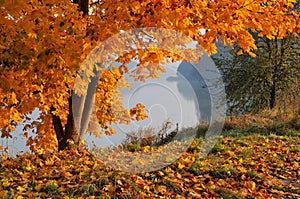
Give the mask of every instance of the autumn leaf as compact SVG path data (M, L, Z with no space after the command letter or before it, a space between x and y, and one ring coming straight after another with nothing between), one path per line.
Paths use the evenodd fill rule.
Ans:
M19 192L24 192L26 189L20 186L18 186L17 189Z
M123 78L124 74L130 72L126 66L133 58L139 62L137 70L132 75L137 80L146 81L150 78L158 78L165 70L163 66L166 60L178 61L184 58L197 62L201 56L191 51L181 51L182 47L194 40L209 54L218 52L215 43L220 38L231 46L236 42L241 47L242 51L254 57L253 50L257 49L254 39L248 30L261 33L260 35L272 39L276 36L282 37L289 33L297 34L299 30L299 14L291 10L293 1L273 1L263 4L259 1L195 1L191 3L187 1L142 1L138 3L134 1L115 1L111 0L95 3L85 0L80 4L75 1L68 1L47 0L43 1L31 0L22 1L3 1L0 10L1 19L0 54L0 77L0 100L1 112L0 129L9 129L2 132L2 136L8 136L13 132L16 125L22 122L26 115L31 114L35 109L39 109L41 123L30 124L37 128L35 139L28 138L28 144L33 151L43 148L47 152L67 145L66 140L62 135L70 135L74 138L81 139L83 135L75 135L70 132L62 133L58 131L58 126L66 126L67 118L71 116L69 99L77 93L80 106L85 103L84 93L90 82L97 81L98 85L95 96L95 116L99 125L108 134L116 133L109 127L114 123L124 123L129 124L131 120L141 120L146 118L146 107L138 106L126 110L122 104L121 94L115 92L118 86L126 86L126 82ZM123 55L117 56L100 53L101 60L104 56L112 62L119 61L122 65L103 72L99 82L96 76L94 68L100 69L101 65L84 61L95 46L114 35L133 28L154 27L163 28L187 35L189 39L179 39L172 34L162 33L167 38L163 42L161 37L153 33L155 39L165 50L153 46L153 41L144 40L139 37L134 38L131 44L119 41L108 46L109 50L122 51ZM81 108L79 119L87 118L84 113L90 112L93 108L91 103L84 112ZM199 30L206 30L204 34L199 34ZM88 129L88 121L83 128ZM141 46L146 46L145 50L141 50ZM75 81L78 88L74 89ZM77 134L83 134L86 132L77 132Z
M35 191L40 192L43 187L43 185L41 184L39 184L35 186L34 189Z

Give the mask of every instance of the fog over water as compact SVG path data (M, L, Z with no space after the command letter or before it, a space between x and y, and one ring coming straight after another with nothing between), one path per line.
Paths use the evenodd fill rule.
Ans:
M138 103L143 103L149 111L148 116L149 117L141 121L133 121L128 125L121 124L113 126L117 133L111 136L103 136L100 140L88 134L86 135L85 140L92 145L99 147L116 146L122 142L125 138L127 133L138 130L140 128L152 127L158 131L165 121L170 121L172 125L171 130L175 129L178 122L179 129L191 127L195 127L202 121L208 121L210 117L210 96L204 80L196 68L191 64L183 62L178 62L166 66L166 72L161 75L161 78L148 80L145 82L135 82L130 78L125 78L132 83L131 90L126 89L122 90L124 107L127 108L133 107Z

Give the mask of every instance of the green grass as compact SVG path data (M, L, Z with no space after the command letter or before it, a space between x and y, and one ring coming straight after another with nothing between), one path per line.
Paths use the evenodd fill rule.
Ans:
M275 186L273 186L273 189L280 191L287 192L299 195L300 197L300 189L293 189L285 187Z
M57 185L53 183L49 184L47 184L42 190L42 192L44 192L48 194L55 195L59 194L59 190Z
M232 167L228 166L228 167L215 168L209 172L211 176L221 179L231 178L229 177L234 176L238 173L237 172L236 169Z
M219 188L214 190L218 195L218 196L224 199L238 199L240 198L239 194L228 189L224 188Z

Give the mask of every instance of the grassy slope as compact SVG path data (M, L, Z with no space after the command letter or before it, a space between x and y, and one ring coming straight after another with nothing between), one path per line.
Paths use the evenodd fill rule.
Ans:
M294 130L277 125L266 128L260 127L256 121L255 125L250 125L242 129L232 128L234 122L225 124L227 130L223 135L208 156L204 159L199 159L198 154L202 140L201 138L196 139L187 151L173 164L158 171L136 175L114 170L106 166L95 159L85 150L71 150L53 154L43 154L35 156L26 154L13 159L3 156L0 166L0 198L105 198L273 198L300 198L300 131Z

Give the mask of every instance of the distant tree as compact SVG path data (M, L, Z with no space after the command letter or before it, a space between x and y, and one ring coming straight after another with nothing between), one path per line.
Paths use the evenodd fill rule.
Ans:
M265 36L259 38L259 33L252 33L251 33L255 39L257 48L254 52L257 57L252 57L247 54L241 54L241 50L237 45L231 52L231 56L221 56L215 57L216 62L223 75L226 86L226 90L229 107L229 111L234 113L241 112L257 111L268 108L272 109L276 106L276 102L289 99L294 99L299 96L300 68L300 47L299 49L300 40L299 36L295 36L292 34L284 38L280 39L276 36L273 40Z

